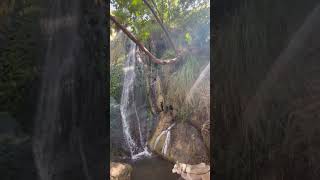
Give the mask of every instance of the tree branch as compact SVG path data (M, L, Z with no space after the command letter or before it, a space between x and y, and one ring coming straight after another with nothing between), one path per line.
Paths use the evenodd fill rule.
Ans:
M134 35L130 32L118 22L114 16L110 15L110 18L115 24L117 26L134 42L136 43L140 50L142 50L146 55L150 57L151 61L157 64L161 64L162 65L166 64L170 64L174 63L180 59L182 55L182 51L178 51L177 55L178 56L172 59L167 59L163 60L159 59L156 57L151 53L148 50L139 40L134 37Z
M178 54L178 53L177 49L176 49L174 44L171 38L170 37L170 36L167 30L164 25L158 17L156 13L151 6L147 1L148 0L143 0L143 1L148 7L150 9L152 13L155 17L157 21L158 22L165 33L171 45L175 51L176 54Z
M151 1L159 16L160 16L160 13L157 7L155 2L153 1L155 0L151 0ZM160 18L158 18L161 20L162 23L164 21Z

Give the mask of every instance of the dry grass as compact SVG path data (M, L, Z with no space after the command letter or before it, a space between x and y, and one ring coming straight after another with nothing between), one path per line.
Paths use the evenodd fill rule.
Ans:
M171 104L174 108L178 110L178 119L183 120L181 121L187 120L190 116L195 110L195 108L200 108L195 105L199 104L199 97L195 98L197 99L191 103L186 103L186 98L187 94L194 83L198 77L202 68L203 68L204 62L200 60L195 57L190 55L186 57L182 66L177 69L171 69L165 66L162 70L162 74L171 74L165 76L162 82L164 89L163 87L166 103L167 104Z

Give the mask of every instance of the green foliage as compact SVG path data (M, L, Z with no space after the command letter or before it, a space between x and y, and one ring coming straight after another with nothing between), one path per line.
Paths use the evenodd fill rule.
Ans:
M204 30L206 27L206 31L203 31L200 37L205 36L205 38L199 38L203 40L209 36L209 1L207 0L202 1L184 0L165 1L161 0L154 0L156 7L149 1L154 10L160 18L169 29L169 31L175 29L179 29L183 30L186 29L190 32L198 33L200 29ZM140 40L145 41L149 38L152 33L163 33L163 32L159 25L155 20L154 16L142 0L127 1L125 0L112 0L111 3L116 9L111 13L118 18L121 23L131 27L133 32ZM188 38L187 40L189 45L192 39ZM177 35L184 37L184 33ZM203 24L208 25L204 28ZM193 37L193 34L188 34ZM177 39L178 37L173 38Z
M205 45L209 48L209 36L210 30L209 26L210 22L209 13L209 1L207 0L198 1L188 0L174 0L170 1L154 0L156 6L150 1L148 1L164 24L167 27L172 39L178 48L184 48L184 46L188 45L200 48ZM156 49L151 49L156 56L163 58L172 58L176 56L174 50L167 44L166 46L163 40L165 36L163 31L146 5L140 0L127 1L125 0L112 0L111 3L114 8L114 10L110 13L116 16L120 23L130 29L135 36L146 44L151 37ZM201 62L199 57L189 55L184 58L183 63L178 69L174 69L175 73L174 74L163 72L164 82L164 91L166 102L171 102L178 110L178 116L183 120L187 119L192 112L191 107L185 103L185 96L198 76L199 70L203 65ZM152 65L151 71L146 73L156 74L161 71L162 65Z
M122 71L123 65L121 64L116 64L111 67L110 80L110 96L114 97L118 103L119 102L120 102L122 90L122 83L123 69Z
M175 53L173 49L169 49L165 51L162 56L163 59L171 58L175 57Z
M192 38L191 36L190 33L186 33L185 35L185 39L188 45L189 43L190 45Z

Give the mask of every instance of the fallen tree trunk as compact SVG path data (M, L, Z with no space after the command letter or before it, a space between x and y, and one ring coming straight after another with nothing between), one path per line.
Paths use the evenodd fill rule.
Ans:
M169 59L165 59L163 60L156 57L146 48L145 47L138 39L134 37L131 32L130 32L123 26L118 22L114 16L110 15L110 18L115 24L117 26L133 41L138 45L139 49L145 53L146 55L150 57L151 61L157 64L161 64L162 65L167 64L171 64L177 62L181 57L183 53L181 52L183 51L178 51L177 56L175 58Z

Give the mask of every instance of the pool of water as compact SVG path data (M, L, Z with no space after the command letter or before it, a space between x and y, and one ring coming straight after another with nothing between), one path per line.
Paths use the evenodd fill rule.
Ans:
M165 160L158 156L152 156L152 157L140 159L138 160L125 162L130 164L133 168L132 175L132 180L178 180L179 178L178 174L173 174L172 171L174 164L170 163L170 162Z

